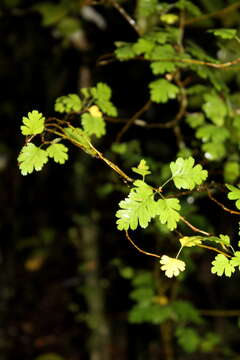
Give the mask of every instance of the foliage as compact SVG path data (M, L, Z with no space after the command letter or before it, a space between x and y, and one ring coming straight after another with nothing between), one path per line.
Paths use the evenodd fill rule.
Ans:
M129 313L129 321L136 324L144 322L164 326L171 323L176 343L188 354L196 351L211 352L222 340L205 329L198 311L190 302L181 300L181 291L175 290L178 286L182 289L190 274L195 271L197 277L201 277L198 261L207 259L207 252L216 254L208 275L211 282L214 274L223 277L239 276L240 266L240 250L236 245L240 230L228 225L231 220L217 224L211 213L210 201L217 209L238 217L240 208L239 169L240 118L239 79L239 42L236 19L221 15L221 11L228 13L228 8L221 10L215 1L210 4L204 0L200 0L197 6L193 1L183 0L162 3L156 0L139 0L131 6L121 1L109 1L106 12L111 12L111 5L134 32L136 36L124 36L116 41L107 54L98 58L97 64L123 67L124 89L115 89L115 74L109 76L110 86L101 81L101 75L94 78L100 80L96 85L70 91L69 95L61 95L55 100L54 110L58 115L48 116L35 109L22 118L21 131L26 140L18 157L19 170L23 176L41 170L49 160L63 165L68 159L71 145L81 150L95 159L82 158L73 168L78 175L79 197L89 189L92 196L101 199L96 217L103 218L102 203L107 202L107 221L116 216L117 229L125 233L127 239L140 253L159 259L156 268L151 272L142 271L140 275L129 266L119 272L124 279L130 279L132 288L130 297L134 304ZM61 46L66 49L73 44L82 51L84 43L85 10L90 11L90 19L97 28L99 19L105 16L90 0L89 4L61 1L57 4L39 1L30 8L41 15L42 25L63 41ZM87 162L94 164L98 160L103 161L116 176L97 170L95 177ZM137 73L142 86L130 93L130 83ZM153 246L151 242L139 243L149 237L156 242L156 248L150 252L141 249ZM121 197L117 208L108 195ZM134 230L145 233L137 236L137 245L131 237ZM121 90L126 95L122 104L119 96ZM116 141L112 142L114 130L118 129ZM4 4L9 10L14 7L5 0ZM198 37L191 30L191 25L196 26ZM112 91L117 107L111 102ZM51 353L39 357L53 356L58 356ZM71 165L75 160L74 156L70 156ZM140 103L145 96L146 105ZM205 14L205 9L209 9L209 14ZM35 268L42 264L41 259ZM106 5L103 1L98 7ZM135 114L130 113L136 107ZM106 122L113 123L106 127ZM87 295L88 289L82 290ZM71 227L70 234L75 232Z

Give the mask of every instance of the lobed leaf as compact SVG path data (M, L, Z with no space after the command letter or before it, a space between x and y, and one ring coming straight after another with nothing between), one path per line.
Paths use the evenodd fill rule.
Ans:
M231 200L237 200L236 202L236 206L239 210L240 208L240 189L232 185L228 184L226 184L226 187L231 191L228 194L228 198Z
M68 158L68 153L67 155L68 149L65 145L57 143L52 143L47 149L47 154L51 159L52 157L54 161L60 164L64 164Z
M160 260L161 268L162 271L165 271L165 275L170 278L171 278L174 276L178 276L180 273L181 272L185 270L185 265L186 265L184 261L174 258L168 257L167 255L163 255Z
M40 148L36 146L32 143L29 143L23 147L18 157L19 167L22 174L22 175L26 175L32 173L34 170L39 171L42 169L43 165L47 163L48 159L48 156L47 151Z
M223 28L225 29L220 29L208 30L208 32L214 34L216 36L220 37L224 39L232 39L236 36L237 32L237 30L235 29L229 29Z
M23 117L23 124L25 124L21 126L21 131L23 135L34 135L41 134L44 130L44 125L45 117L42 116L44 115L36 110L32 110L34 111L28 113L28 117Z
M120 209L116 212L117 222L117 226L119 230L126 230L130 229L135 230L139 226L143 228L147 227L150 221L156 214L156 203L154 199L153 189L141 180L137 180L134 182L134 186L131 190L128 196L125 200L120 201L119 205Z
M191 157L187 158L189 159L184 159L180 157L175 161L177 162L172 162L170 163L170 167L172 174L173 181L176 187L179 189L184 188L182 189L187 189L192 190L196 185L200 185L207 178L208 174L206 170L203 170L201 165L199 164L194 166L194 164L195 160Z
M234 273L235 269L233 265L229 259L225 256L222 254L218 254L215 258L215 259L212 263L213 267L212 265L211 271L214 275L215 273L219 276L222 276L223 274L228 277L231 277L232 273Z
M81 122L84 130L89 136L94 135L99 138L100 137L106 133L105 124L105 122L101 116L92 116L92 115L88 113L84 113L81 117Z
M157 103L164 103L168 101L170 99L175 99L179 91L179 88L175 85L164 79L159 79L154 81L149 84L150 90L151 100Z
M70 95L62 96L56 99L54 108L56 112L64 113L65 111L66 113L73 112L80 112L82 108L82 102L79 96L80 95L74 94L68 94Z
M169 199L161 199L157 201L157 215L159 215L160 222L167 225L168 229L172 231L173 230L177 227L177 222L179 221L180 217L179 211L181 207L179 203L179 200L175 198L171 198Z

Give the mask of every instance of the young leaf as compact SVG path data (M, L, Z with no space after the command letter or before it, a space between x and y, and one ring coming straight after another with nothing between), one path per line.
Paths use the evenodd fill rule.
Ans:
M237 200L236 202L236 206L239 210L240 208L240 189L232 185L228 184L226 184L226 187L231 191L228 194L228 198L231 200Z
M117 115L117 111L115 107L111 102L110 100L111 96L111 88L107 85L104 83L100 83L102 82L98 83L96 87L91 88L90 91L96 103L103 112L110 116L115 116Z
M139 164L137 168L136 167L132 167L132 171L142 176L143 176L144 179L146 175L151 174L151 171L149 171L149 167L144 159L142 159Z
M105 127L105 123L102 117L96 116L92 116L92 115L88 113L84 113L81 118L81 121L84 131L90 136L94 134L95 136L99 138L100 137L106 133Z
M165 275L170 278L172 278L173 276L177 276L181 273L180 272L185 270L185 262L181 260L179 260L175 258L168 257L167 255L163 255L160 260L161 268L161 270L165 271Z
M85 152L93 156L95 156L96 155L93 149L90 147L89 142L90 140L87 134L81 129L79 128L69 127L64 129L66 135L75 142L79 144Z
M29 143L23 147L18 157L19 167L21 171L22 175L28 175L26 174L31 173L35 170L38 171L42 169L43 165L47 163L48 159L48 156L47 151L43 150L36 146L32 143Z
M175 161L177 162L172 162L170 163L170 167L172 174L173 179L175 186L179 189L184 188L182 189L187 189L192 190L196 185L200 185L204 180L206 180L208 174L206 170L203 170L201 165L199 164L194 166L194 164L195 160L191 157L187 159L179 158Z
M117 222L117 226L119 230L126 230L130 229L135 230L139 224L141 228L146 228L151 220L156 214L156 203L154 199L153 189L144 182L140 180L136 180L134 183L134 188L132 188L128 196L125 200L120 201L119 206L121 209L116 212Z
M237 32L237 30L235 29L229 29L223 28L225 29L220 29L208 30L209 33L213 33L216 36L218 36L224 39L232 39L236 36Z
M221 98L215 93L210 93L204 95L205 104L203 105L203 109L207 117L212 120L213 123L219 126L223 126L225 118L227 114L227 108L225 104Z
M60 164L64 164L65 162L68 158L68 153L67 155L68 149L65 145L57 143L53 143L46 150L49 157L54 159L54 161Z
M73 112L77 112L81 111L82 107L82 102L78 94L70 94L66 96L62 96L56 99L55 106L54 108L56 112L64 113L65 111L66 113Z
M168 101L170 99L175 99L179 91L179 88L175 85L164 79L159 79L154 81L149 84L150 90L151 100L157 103L164 103Z
M42 133L44 129L44 125L45 117L44 118L41 112L40 114L37 110L33 110L33 111L28 113L28 117L23 117L23 124L25 124L21 126L21 131L23 135L36 135Z
M215 259L212 263L213 267L212 265L211 271L214 275L215 273L219 276L222 276L224 273L226 277L231 277L232 273L234 273L235 269L231 262L227 257L222 254L218 254L215 258Z
M163 224L166 224L169 230L174 230L177 226L177 222L179 221L180 217L179 211L181 207L179 203L179 200L175 198L171 198L169 199L161 199L157 201L157 215L159 215L160 222Z
M185 236L179 239L179 240L181 244L182 247L191 247L196 246L201 244L203 240L203 237L199 236Z

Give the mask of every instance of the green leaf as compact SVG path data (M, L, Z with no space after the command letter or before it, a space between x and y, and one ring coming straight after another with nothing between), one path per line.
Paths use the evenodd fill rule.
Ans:
M227 161L224 165L224 181L227 182L233 183L237 180L240 175L240 166L238 162L236 161Z
M171 198L169 199L159 199L157 202L157 215L159 215L160 222L167 225L168 229L172 231L173 230L177 227L177 222L179 221L180 217L179 211L181 207L179 203L179 200L175 198Z
M46 149L47 153L50 158L53 158L54 161L63 165L68 158L68 153L67 155L68 149L65 145L57 143L53 143Z
M143 17L147 17L155 13L157 5L158 5L158 0L139 0L137 3L137 17L139 18Z
M223 274L228 277L231 277L232 273L234 273L235 269L231 262L227 257L222 254L218 254L215 258L215 259L212 263L213 267L212 265L211 271L214 275L215 273L219 276L222 276Z
M222 143L214 142L210 142L202 145L202 149L204 152L204 157L211 161L219 161L225 157L226 155L226 149L224 144Z
M142 159L139 164L137 168L136 167L132 167L132 171L144 177L149 174L151 174L151 171L149 171L149 167L144 159Z
M234 258L233 256L232 259L230 261L231 265L235 267L238 267L238 270L240 270L240 251L236 251L234 254Z
M21 171L22 175L27 175L28 173L32 173L34 170L39 171L42 169L43 165L47 163L48 159L48 156L46 151L36 146L32 143L29 143L23 147L18 157L19 167Z
M125 200L120 201L119 206L121 209L116 212L117 222L117 226L119 230L126 230L130 229L135 230L140 224L140 227L145 228L147 227L150 221L156 214L156 203L154 200L154 196L152 188L142 181L137 179L134 183L134 186L131 190L128 196Z
M155 45L153 41L149 39L143 38L139 38L137 42L133 45L133 51L134 51L136 55L145 54L150 54L153 49Z
M155 45L155 46L152 51L148 54L145 54L145 58L150 60L157 61L164 59L163 60L166 62L169 58L169 62L170 62L175 66L177 66L177 64L173 64L172 59L176 58L178 54L176 52L173 46L169 45L170 44L167 44L163 45Z
M181 272L185 270L185 265L186 265L184 261L174 258L168 257L167 255L163 255L160 260L161 268L162 271L164 271L166 276L170 278L171 278L174 276L178 276L180 273Z
M117 111L115 107L111 102L110 100L111 96L111 88L107 85L104 83L99 82L96 87L91 88L90 91L92 95L94 98L95 102L104 113L110 116L115 116L117 115Z
M169 25L171 25L175 23L179 20L179 16L175 14L169 13L167 14L163 14L160 16L160 20L165 23Z
M227 114L227 108L223 100L215 93L210 93L204 95L205 104L203 106L203 110L208 118L215 124L219 126L223 126L225 118Z
M79 144L82 147L85 152L93 156L97 155L96 154L89 144L90 140L87 134L81 129L79 128L69 127L64 129L66 135L75 142Z
M54 108L56 112L64 113L65 111L66 113L73 112L80 112L82 108L82 102L78 94L70 94L66 96L62 96L56 99L55 106Z
M179 240L181 244L182 247L193 247L201 244L203 240L203 237L201 236L185 236L179 239Z
M43 26L51 26L55 24L63 18L67 14L68 10L68 8L62 4L53 4L50 2L41 2L33 6L33 9L39 11L42 16L42 20Z
M236 202L236 206L239 210L240 208L240 189L232 185L228 184L226 184L226 187L231 191L228 194L228 198L231 200L237 200Z
M164 79L159 79L154 81L149 84L150 90L151 100L157 103L164 103L168 101L170 99L175 99L179 91L179 88L175 85Z
M105 122L101 116L99 116L95 117L88 113L84 113L81 118L81 121L84 131L90 136L94 134L98 138L104 135L105 135L106 131L105 126Z
M177 322L181 324L189 322L200 325L203 322L199 312L193 305L193 304L187 301L183 300L179 300L172 302L172 307L177 318Z
M198 129L196 133L196 137L201 139L204 142L210 141L215 143L219 143L223 142L227 139L230 138L230 134L229 130L224 127L221 127L210 124L206 124L208 125L204 125L199 128Z
M135 57L135 53L133 50L133 44L131 43L115 42L115 46L117 46L117 48L114 52L118 60L119 59L121 61L125 61L131 59Z
M204 124L205 119L203 114L201 113L191 113L193 114L188 114L186 118L186 121L191 128L197 128L199 126Z
M23 117L23 124L25 124L21 126L21 131L23 135L36 135L42 133L44 130L44 125L45 117L43 117L43 114L38 112L37 110L33 110L33 111L28 113L28 117Z
M195 329L191 328L183 327L178 327L176 331L176 335L178 340L178 344L183 348L185 352L190 353L195 352L200 344L202 340L200 336L198 334Z
M201 11L193 2L186 0L179 0L173 5L176 7L180 9L185 10L190 14L194 16L198 16L201 15Z
M194 166L194 164L195 160L191 157L187 159L179 158L175 161L177 162L172 162L170 163L170 167L172 174L173 179L175 186L179 189L184 188L182 189L187 189L192 190L196 185L200 185L207 178L208 174L206 170L203 170L201 165L199 164Z
M236 36L237 32L237 30L235 29L229 29L223 28L225 29L220 29L208 30L208 32L214 34L216 36L218 36L224 39L232 39Z
M177 64L172 62L158 61L154 62L151 62L150 66L152 70L153 74L157 75L166 73L167 72L172 72L176 70Z

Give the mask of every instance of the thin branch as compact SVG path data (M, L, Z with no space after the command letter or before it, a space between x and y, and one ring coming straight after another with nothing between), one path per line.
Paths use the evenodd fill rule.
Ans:
M199 310L201 314L201 315L205 316L218 317L239 317L240 315L240 310Z
M180 216L180 219L190 228L195 232L201 233L207 236L211 236L211 234L200 229L194 226L182 216Z
M197 22L203 21L213 17L219 17L224 16L229 12L231 12L238 9L240 7L240 3L239 1L237 2L232 4L222 9L197 17L190 19L185 20L185 26L188 26L193 24Z
M227 257L232 258L232 257L231 255L224 252L216 248L206 245L198 244L197 246L199 247L208 249L214 251L223 255Z
M102 153L97 150L89 141L88 143L89 145L94 151L98 156L98 158L99 158L103 161L116 172L124 179L128 182L132 182L135 180L131 178L126 174L116 165L108 159L104 157Z
M140 116L148 109L151 104L151 102L152 101L148 100L143 107L132 116L123 127L119 133L118 134L116 138L116 142L120 142L121 139L124 134L130 127L138 118Z
M125 10L119 3L114 0L108 0L108 1L125 19L136 32L139 36L140 34L140 32L137 25L135 21Z
M232 210L228 208L223 204L218 201L218 200L214 198L209 190L210 189L207 189L208 197L224 210L227 212L232 213L230 214L240 215L240 212L238 211Z
M128 233L128 231L125 231L126 236L130 243L140 252L146 255L158 258L161 258L161 256L156 254L147 252L139 248L133 241L130 237Z

